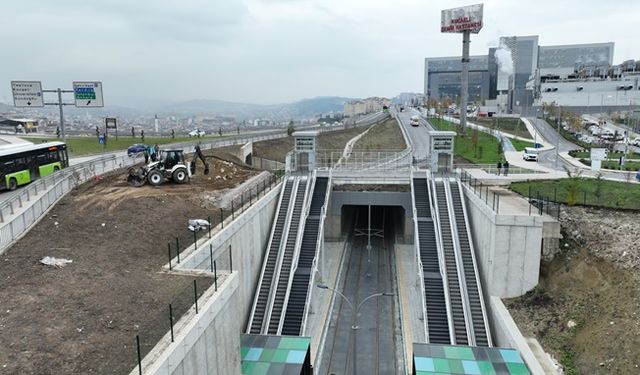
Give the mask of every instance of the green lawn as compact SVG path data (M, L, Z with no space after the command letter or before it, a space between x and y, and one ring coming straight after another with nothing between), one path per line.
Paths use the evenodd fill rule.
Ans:
M523 151L525 147L534 147L534 143L533 142L529 142L517 139L510 139L511 142L517 151Z
M467 133L464 137L460 135L459 125L453 124L442 119L434 118L430 118L429 122L433 125L436 130L449 131L454 131L458 133L454 142L454 148L455 154L475 164L493 164L502 159L502 152L500 142L494 137L486 133L480 132L476 130L468 129Z
M525 138L532 138L524 123L520 118L503 118L494 117L490 118L483 118L469 119L474 123L493 129L495 129L511 134Z
M570 151L569 153L572 157L589 159L590 157L590 151ZM623 152L619 152L617 151L615 152L610 152L609 154L609 158L613 159L617 159L623 156ZM640 154L632 153L634 152L629 152L628 155L628 159L640 159Z
M571 179L520 182L512 183L510 189L528 198L530 192L532 198L541 197L548 200L556 200L562 203L569 204L596 206L615 208L640 209L640 185L621 182L594 179L590 178L577 178Z
M70 156L78 156L106 152L110 152L126 150L130 146L137 143L143 143L149 145L156 144L162 145L164 144L191 141L195 141L199 138L187 137L177 137L173 139L170 137L145 137L144 143L139 137L133 138L125 136L120 136L116 142L115 136L109 138L106 146L100 145L96 137L67 137L67 144ZM37 138L25 137L24 139L31 142L36 143L54 141L62 141L54 137L48 138ZM200 138L200 140L214 140L228 138L227 135L222 137L208 137Z

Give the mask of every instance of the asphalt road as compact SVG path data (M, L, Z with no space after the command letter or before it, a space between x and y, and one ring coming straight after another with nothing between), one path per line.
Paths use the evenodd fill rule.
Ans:
M432 130L426 121L420 116L420 125L416 127L410 125L410 117L419 113L408 109L403 112L398 112L398 118L401 125L405 130L409 139L411 144L412 144L414 157L418 160L423 160L428 157L428 152L429 140L428 131Z
M583 148L568 141L563 137L550 125L545 121L541 119L529 118L532 124L545 140L547 144L554 146L559 145L558 152L567 152L573 150L579 150ZM556 148L551 150L540 152L538 163L550 168L561 170L565 167L575 171L575 166L565 160L556 153ZM605 171L600 171L603 178L616 179L624 181L628 179L628 173ZM582 175L591 175L595 176L598 173L590 171L585 165ZM633 176L630 178L633 180Z

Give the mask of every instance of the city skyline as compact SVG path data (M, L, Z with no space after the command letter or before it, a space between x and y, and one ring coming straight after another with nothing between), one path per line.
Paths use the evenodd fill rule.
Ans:
M44 88L70 88L72 80L98 80L104 83L105 104L134 107L154 103L207 99L264 104L284 103L317 96L342 96L346 97L393 96L401 92L422 92L424 58L430 55L451 56L460 54L460 37L439 32L441 9L474 3L467 1L435 1L427 3L411 0L390 3L378 1L260 0L223 0L210 4L204 1L168 2L164 3L111 1L98 4L69 0L52 3L41 0L27 4L13 2L4 6L8 16L4 23L14 36L0 40L0 46L7 56L0 74L0 101L11 104L10 80L41 80ZM472 37L471 54L478 54L497 44L499 37L507 35L539 35L546 45L570 44L590 42L615 42L613 64L640 57L634 50L633 36L619 25L631 24L640 4L630 1L618 2L616 9L596 1L559 3L543 0L533 8L524 10L518 1L485 1L484 29Z

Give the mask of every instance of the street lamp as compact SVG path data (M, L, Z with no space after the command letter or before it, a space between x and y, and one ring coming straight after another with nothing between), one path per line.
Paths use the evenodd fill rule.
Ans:
M352 334L352 374L355 375L357 370L356 363L357 363L356 356L356 330L359 329L357 320L359 311L363 304L369 300L376 297L385 296L395 296L395 294L386 292L378 293L373 294L367 297L359 303L354 310L354 306L348 298L342 293L335 289L331 288L326 285L322 284L317 284L317 287L321 289L328 290L338 295L344 299L350 307L352 312L352 324L351 328Z

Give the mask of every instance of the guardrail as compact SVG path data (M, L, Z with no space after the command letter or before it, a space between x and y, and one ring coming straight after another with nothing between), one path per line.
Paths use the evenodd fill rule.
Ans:
M22 236L34 223L62 197L78 185L107 172L120 168L132 165L140 161L138 158L110 155L69 167L38 180L22 189L18 195L3 203L0 207L0 217L3 224L0 228L0 254L16 240ZM29 201L29 207L24 207Z

